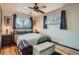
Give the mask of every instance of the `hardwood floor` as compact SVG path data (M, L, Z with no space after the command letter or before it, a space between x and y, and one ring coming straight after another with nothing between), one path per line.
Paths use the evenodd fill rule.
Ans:
M10 44L12 45L7 45L1 48L1 53L0 54L3 55L18 55L18 49L15 44Z
M61 54L66 55L79 55L79 51L76 51L62 46L56 44L55 47L55 51L57 51L53 54L51 55L60 55ZM0 55L19 55L17 46L15 45L17 44L10 44L12 45L7 45L1 48L0 51ZM57 52L57 53L56 54L56 52ZM59 53L60 53L60 54L59 54Z
M61 53L63 55L79 55L79 51L74 50L60 45L56 44L55 47L55 51Z

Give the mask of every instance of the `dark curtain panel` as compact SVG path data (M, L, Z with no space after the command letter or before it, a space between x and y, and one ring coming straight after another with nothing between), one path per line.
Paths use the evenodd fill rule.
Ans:
M15 14L13 14L13 29L17 28L16 27L16 23L15 25L17 15Z
M67 11L63 10L61 12L61 20L60 25L60 29L67 29L66 18L66 12Z
M30 17L31 23L31 29L33 29L33 19L34 18Z
M16 24L15 25L17 15L15 14L13 14L13 34L15 34Z
M46 25L47 16L44 16L43 21L43 28L46 29L47 29L47 23Z

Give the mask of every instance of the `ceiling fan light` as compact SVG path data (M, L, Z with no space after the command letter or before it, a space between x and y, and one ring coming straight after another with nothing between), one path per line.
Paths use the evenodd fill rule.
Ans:
M35 14L38 14L36 13L38 12L34 11Z
M35 15L40 15L38 13Z
M34 12L35 15L39 15L39 13L35 11Z

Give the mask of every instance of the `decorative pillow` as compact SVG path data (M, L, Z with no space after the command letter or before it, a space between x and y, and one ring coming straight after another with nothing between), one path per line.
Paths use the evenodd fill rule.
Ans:
M39 39L37 44L39 44L47 41L50 42L51 42L51 38L48 36L41 36L43 37L39 37L41 38Z

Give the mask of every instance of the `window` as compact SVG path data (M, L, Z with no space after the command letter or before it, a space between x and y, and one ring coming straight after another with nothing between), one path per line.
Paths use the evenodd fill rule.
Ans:
M31 28L33 24L32 23L32 19L31 21L30 17L25 18L27 17L21 17L17 16L15 23L16 25L16 29L22 29L20 28L29 29Z

